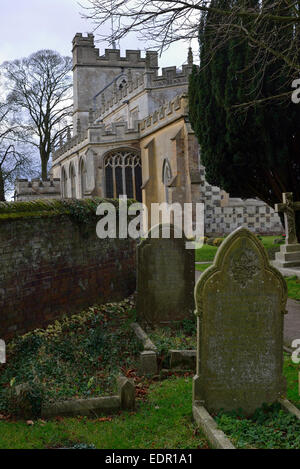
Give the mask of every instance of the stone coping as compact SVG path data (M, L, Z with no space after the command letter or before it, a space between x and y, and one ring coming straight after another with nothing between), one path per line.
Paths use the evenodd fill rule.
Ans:
M278 266L275 261L271 261L271 265L273 265L276 269L280 271L280 272L284 277L297 276L299 279L300 277L300 267L288 267L290 268L280 267Z
M170 349L168 353L170 357L170 366L169 370L177 371L179 368L182 372L184 368L186 371L195 370L196 362L196 350L174 350ZM150 361L150 355L153 355L152 360L157 360L157 348L153 343L146 333L141 327L138 323L132 323L131 326L135 333L137 337L143 344L144 350L141 354L141 361L145 360ZM150 371L150 369L148 366L144 369L146 370L140 369L141 372L145 371ZM156 356L154 359L154 352ZM154 372L154 365L152 369Z
M180 370L185 369L188 371L195 371L196 369L196 359L197 351L192 349L176 350L171 349L169 350L170 362L170 370L176 370L179 368Z
M157 352L157 348L153 343L145 332L138 323L131 323L131 327L135 333L138 339L142 342L144 349L144 351L149 351Z
M229 439L222 430L218 429L217 424L205 408L205 407L198 403L193 403L193 415L194 419L208 440L213 449L236 449L233 445Z
M193 416L195 421L202 431L208 440L211 445L213 449L236 449L229 439L222 430L218 429L217 423L215 421L209 413L201 403L195 402L193 405ZM289 400L285 399L277 399L283 410L293 415L300 420L300 410L292 404Z
M135 388L133 380L129 379L122 375L117 378L118 388L118 395L99 397L61 401L49 404L43 404L42 406L41 417L45 419L53 418L58 416L63 417L74 417L79 415L91 417L97 417L101 414L113 413L122 410L133 410L135 406Z
M288 412L298 418L299 421L300 419L300 410L293 404L287 399L278 399L278 401L280 404L283 410L287 411Z
M157 361L157 348L150 339L146 333L141 327L138 323L132 323L131 326L139 340L143 343L144 351L140 353L141 361L140 372L148 374L156 374L158 370L154 363ZM174 350L170 349L168 353L170 357L170 368L168 368L168 371L195 371L196 363L196 350ZM150 367L150 361L152 361L152 365Z

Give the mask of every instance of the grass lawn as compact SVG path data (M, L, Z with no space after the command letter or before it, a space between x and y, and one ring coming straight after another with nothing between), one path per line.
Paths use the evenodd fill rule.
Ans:
M192 420L191 400L192 396L192 378L173 378L160 382L154 383L150 386L147 401L140 401L136 414L124 412L120 415L94 420L90 420L84 417L80 418L68 418L45 422L38 421L32 426L28 426L24 421L12 422L0 421L0 449L34 448L39 449L52 447L69 447L77 443L92 444L97 448L102 449L158 449L162 448L179 449L207 448L207 442Z
M218 248L217 247L205 244L204 243L202 247L197 249L195 253L195 260L196 262L213 261Z
M214 258L218 248L215 246L204 244L202 247L197 249L195 254L195 258L196 262L214 261L213 260ZM268 251L276 249L279 250L280 244L274 244L274 240L276 239L280 239L279 235L275 236L263 236L261 240L264 246Z
M201 271L202 272L206 270L210 265L213 265L210 263L206 263L204 264L196 264L196 266L195 267L197 271Z
M285 278L288 286L288 296L293 299L296 300L300 300L300 280L297 276L293 276L291 277L287 277Z

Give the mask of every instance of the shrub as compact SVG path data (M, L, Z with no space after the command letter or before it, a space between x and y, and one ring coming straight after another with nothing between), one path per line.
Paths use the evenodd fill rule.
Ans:
M45 391L44 387L36 378L33 381L16 385L13 383L11 387L5 390L6 410L10 413L25 419L34 418L40 417L41 413L42 404L44 399Z
M222 244L223 240L223 238L215 238L213 241L213 245L217 247L218 247Z
M115 375L123 369L135 368L141 345L129 325L134 319L133 301L129 299L118 303L110 303L103 305L91 307L79 314L63 318L51 324L45 329L37 329L13 340L7 347L7 362L5 366L0 372L0 413L39 415L43 400L63 400L75 397L86 397L104 395L116 390Z

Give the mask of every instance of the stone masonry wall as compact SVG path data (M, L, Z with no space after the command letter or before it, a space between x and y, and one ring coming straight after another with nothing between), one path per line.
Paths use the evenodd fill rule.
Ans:
M15 220L0 220L0 338L6 339L14 335L36 328L42 327L59 316L76 312L92 304L124 298L135 290L135 242L131 240L101 240L97 237L94 225L82 227L65 215L36 218L32 217Z
M203 166L200 170L201 182L201 202L203 202L205 207L205 234L208 236L220 236L230 233L240 226L247 227L250 231L264 235L273 235L283 233L283 228L279 216L275 213L274 209L268 206L263 202L256 199L248 199L244 200L235 198L229 198L226 205L222 207L222 193L221 189L215 186L211 186L205 179L205 170Z

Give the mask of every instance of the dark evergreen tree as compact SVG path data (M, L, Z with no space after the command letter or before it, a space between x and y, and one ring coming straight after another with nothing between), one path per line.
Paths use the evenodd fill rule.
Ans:
M208 12L203 18L199 31L200 55L200 68L194 67L190 80L189 90L190 120L201 147L201 160L206 168L206 176L209 183L216 185L229 192L232 197L257 197L272 206L281 200L283 192L293 192L295 201L300 199L300 106L291 102L275 100L266 101L265 99L289 90L292 80L287 80L289 71L284 68L279 59L270 61L262 74L253 48L249 47L247 39L241 35L233 35L217 49L213 43L212 24L216 25L216 15ZM210 5L218 7L230 7L234 3L227 0L214 0ZM283 49L294 33L292 29L287 28L282 38ZM282 34L282 30L278 30L273 24L263 26L270 29L270 34ZM239 108L235 106L252 101L253 105ZM300 241L300 215L298 212L297 228ZM259 2L251 1L251 6L259 8Z

